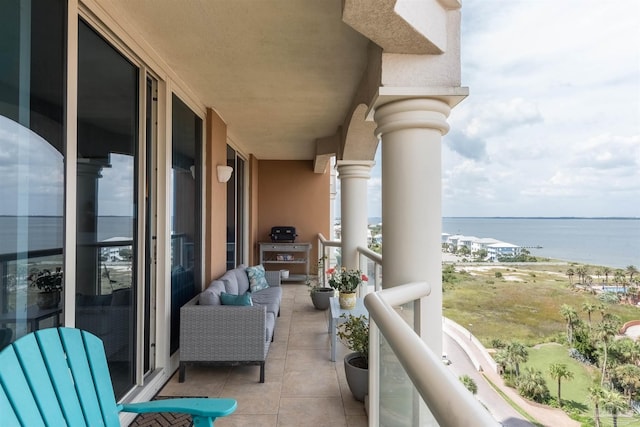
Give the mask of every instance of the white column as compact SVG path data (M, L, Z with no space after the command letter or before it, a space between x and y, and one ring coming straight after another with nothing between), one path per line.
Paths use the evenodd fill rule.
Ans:
M336 240L335 224L336 222L336 212L337 180L336 171L334 167L335 158L333 158L332 163L330 179L330 229L328 239L332 241ZM328 258L325 260L324 267L325 272L330 266L336 266L336 248L330 247L327 252Z
M349 269L359 269L365 271L360 265L357 249L358 246L367 246L368 215L367 210L367 184L370 177L370 170L375 162L369 161L361 161L341 160L337 162L338 177L341 181L340 195L341 201L341 265Z
M395 101L378 107L375 113L375 120L378 126L376 132L382 139L382 202L384 253L384 274L383 287L387 288L417 281L425 281L431 285L431 294L416 305L415 318L415 330L436 354L442 354L442 344L441 221L441 137L449 130L446 120L450 111L448 103L435 99L421 98Z

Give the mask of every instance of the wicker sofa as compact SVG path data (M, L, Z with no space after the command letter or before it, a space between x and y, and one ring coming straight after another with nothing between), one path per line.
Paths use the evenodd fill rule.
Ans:
M184 382L186 373L186 366L194 364L227 365L254 364L260 365L260 383L264 382L265 363L270 345L273 340L276 318L279 314L282 291L279 271L263 273L269 286L265 289L251 291L252 284L249 279L246 266L242 265L232 270L228 270L222 277L211 282L205 290L182 306L180 312L180 356L179 381ZM250 295L252 306L224 305L222 292L229 295Z

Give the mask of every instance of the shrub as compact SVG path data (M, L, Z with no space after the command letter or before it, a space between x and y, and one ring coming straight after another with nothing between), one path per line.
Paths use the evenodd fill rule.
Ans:
M545 403L549 398L549 391L545 380L541 371L529 367L526 368L517 381L517 389L519 394L536 402L541 403Z
M514 374L509 373L505 373L503 377L504 382L506 386L513 388L517 388L517 379Z
M342 316L347 320L339 325L337 335L351 351L356 352L361 354L368 364L369 342L369 327L368 320L365 315L358 316L354 316L350 314L348 316L343 314Z
M569 348L569 355L570 357L575 359L584 364L588 365L592 365L593 361L588 357L584 355L579 351L575 348L571 348L570 350Z
M499 338L493 338L490 340L490 344L492 348L497 349L503 348L505 347L505 343Z
M495 277L498 278L502 278L503 276L501 272L497 271L496 273L495 271Z
M604 293L600 294L599 299L603 302L610 304L615 304L619 302L619 297L616 293L610 292L602 292Z

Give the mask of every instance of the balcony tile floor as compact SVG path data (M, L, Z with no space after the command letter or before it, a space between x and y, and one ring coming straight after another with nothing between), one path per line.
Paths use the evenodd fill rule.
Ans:
M367 419L363 404L354 400L346 382L342 358L349 351L340 343L337 351L337 362L330 362L330 337L327 330L329 311L315 310L311 302L307 286L303 284L284 284L281 315L277 320L274 339L266 362L265 383L258 383L259 371L258 366L220 367L187 367L186 382L179 384L177 372L160 392L158 396L199 396L235 398L238 402L238 409L231 416L218 419L215 423L216 427L283 427L294 426L367 427Z

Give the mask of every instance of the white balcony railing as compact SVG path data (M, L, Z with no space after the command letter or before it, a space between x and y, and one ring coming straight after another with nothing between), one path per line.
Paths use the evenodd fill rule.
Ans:
M489 413L448 369L442 363L440 355L436 355L415 332L412 326L414 302L426 297L431 293L428 283L412 283L382 290L382 257L366 248L358 247L361 269L369 275L368 294L365 290L365 303L370 315L369 396L369 426L375 427L384 426L443 426L450 427L483 426L497 426L498 424ZM328 249L342 246L339 241L328 241L320 234L318 238L320 256L328 256ZM326 279L319 268L319 281Z

